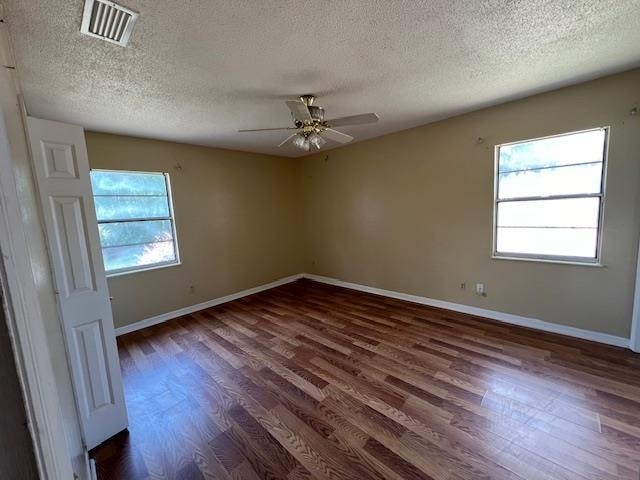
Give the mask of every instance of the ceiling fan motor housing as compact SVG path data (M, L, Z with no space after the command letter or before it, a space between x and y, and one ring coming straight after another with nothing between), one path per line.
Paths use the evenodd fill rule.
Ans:
M308 109L311 116L313 120L320 121L320 122L324 121L324 109L323 107L315 106L308 106Z
M309 113L313 121L313 123L322 122L324 121L324 108L317 106L308 106ZM294 117L294 121L295 125L299 128L303 126L306 123L299 120Z

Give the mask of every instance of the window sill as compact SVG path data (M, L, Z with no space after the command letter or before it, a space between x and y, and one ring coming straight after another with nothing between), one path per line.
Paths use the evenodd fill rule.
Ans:
M532 258L512 256L492 255L490 259L495 260L518 261L527 262L553 264L568 265L575 266L588 267L605 268L605 265L599 261L595 262L583 262L570 260L539 258Z
M117 277L127 275L144 272L172 267L181 266L180 260L175 262L167 263L164 264L154 265L137 269L121 271L111 273L107 273L105 277L110 278Z

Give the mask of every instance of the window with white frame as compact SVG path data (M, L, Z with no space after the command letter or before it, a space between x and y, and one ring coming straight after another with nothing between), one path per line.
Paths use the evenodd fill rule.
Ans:
M105 269L107 274L130 272L175 264L179 261L169 179L168 173L92 170L90 175L98 223L99 233Z
M496 146L494 223L494 257L503 257L586 263L599 263L604 193L604 183L608 127L500 145Z

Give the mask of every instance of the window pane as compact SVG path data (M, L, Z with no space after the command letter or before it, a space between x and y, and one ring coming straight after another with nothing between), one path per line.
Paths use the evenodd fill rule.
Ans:
M601 191L602 162L597 163L555 168L504 173L500 174L498 187L499 199L538 196L563 195L590 193L597 193Z
M498 202L497 221L498 227L576 227L597 229L598 225L600 198L581 198L546 200L503 202Z
M597 236L597 228L582 229L562 228L518 228L498 227L496 251L500 253L547 255L592 258L596 258Z
M589 131L501 146L499 150L499 172L501 173L518 170L590 162L598 162L603 160L605 129Z
M158 242L163 241L169 241L173 239L171 220L159 220L157 221L143 221L127 222L107 223L99 224L99 229L100 239L102 247L110 247L137 244Z
M99 171L95 170L90 173L105 269L108 273L123 270L129 270L177 261L174 233L168 194L167 176L162 173L150 173L115 171Z
M119 196L94 196L97 217L98 221L120 220L148 218L150 219L168 217L170 216L168 201L167 196L128 196L123 195Z
M165 175L161 173L116 172L112 171L101 171L95 170L91 172L91 179L93 194L97 196L104 195L167 195Z
M105 268L107 272L135 267L151 266L156 264L170 262L176 260L175 251L173 241L162 241L147 244L115 247L107 247L102 249Z

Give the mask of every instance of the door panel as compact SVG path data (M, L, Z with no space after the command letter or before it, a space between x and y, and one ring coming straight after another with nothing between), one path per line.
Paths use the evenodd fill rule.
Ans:
M45 174L47 178L78 178L77 169L77 162L75 152L72 145L59 144L46 141L42 142L44 166Z
M110 377L107 367L108 361L105 355L106 349L104 345L103 320L99 319L73 328L75 347L78 357L77 361L82 367L83 387L80 392L91 394L89 398L83 399L82 404L89 407L86 412L87 415L104 407L115 403L111 387Z
M108 290L99 241L97 223L89 175L89 167L83 129L81 127L28 117L28 128L39 195L42 207L67 350L86 448L90 449L127 427L127 418Z
M84 219L85 215L82 206L82 198L74 197L50 197L54 234L55 251L60 257L64 267L62 273L64 292L66 298L76 294L81 294L89 290L94 290L94 283L93 274L90 262L89 249Z

